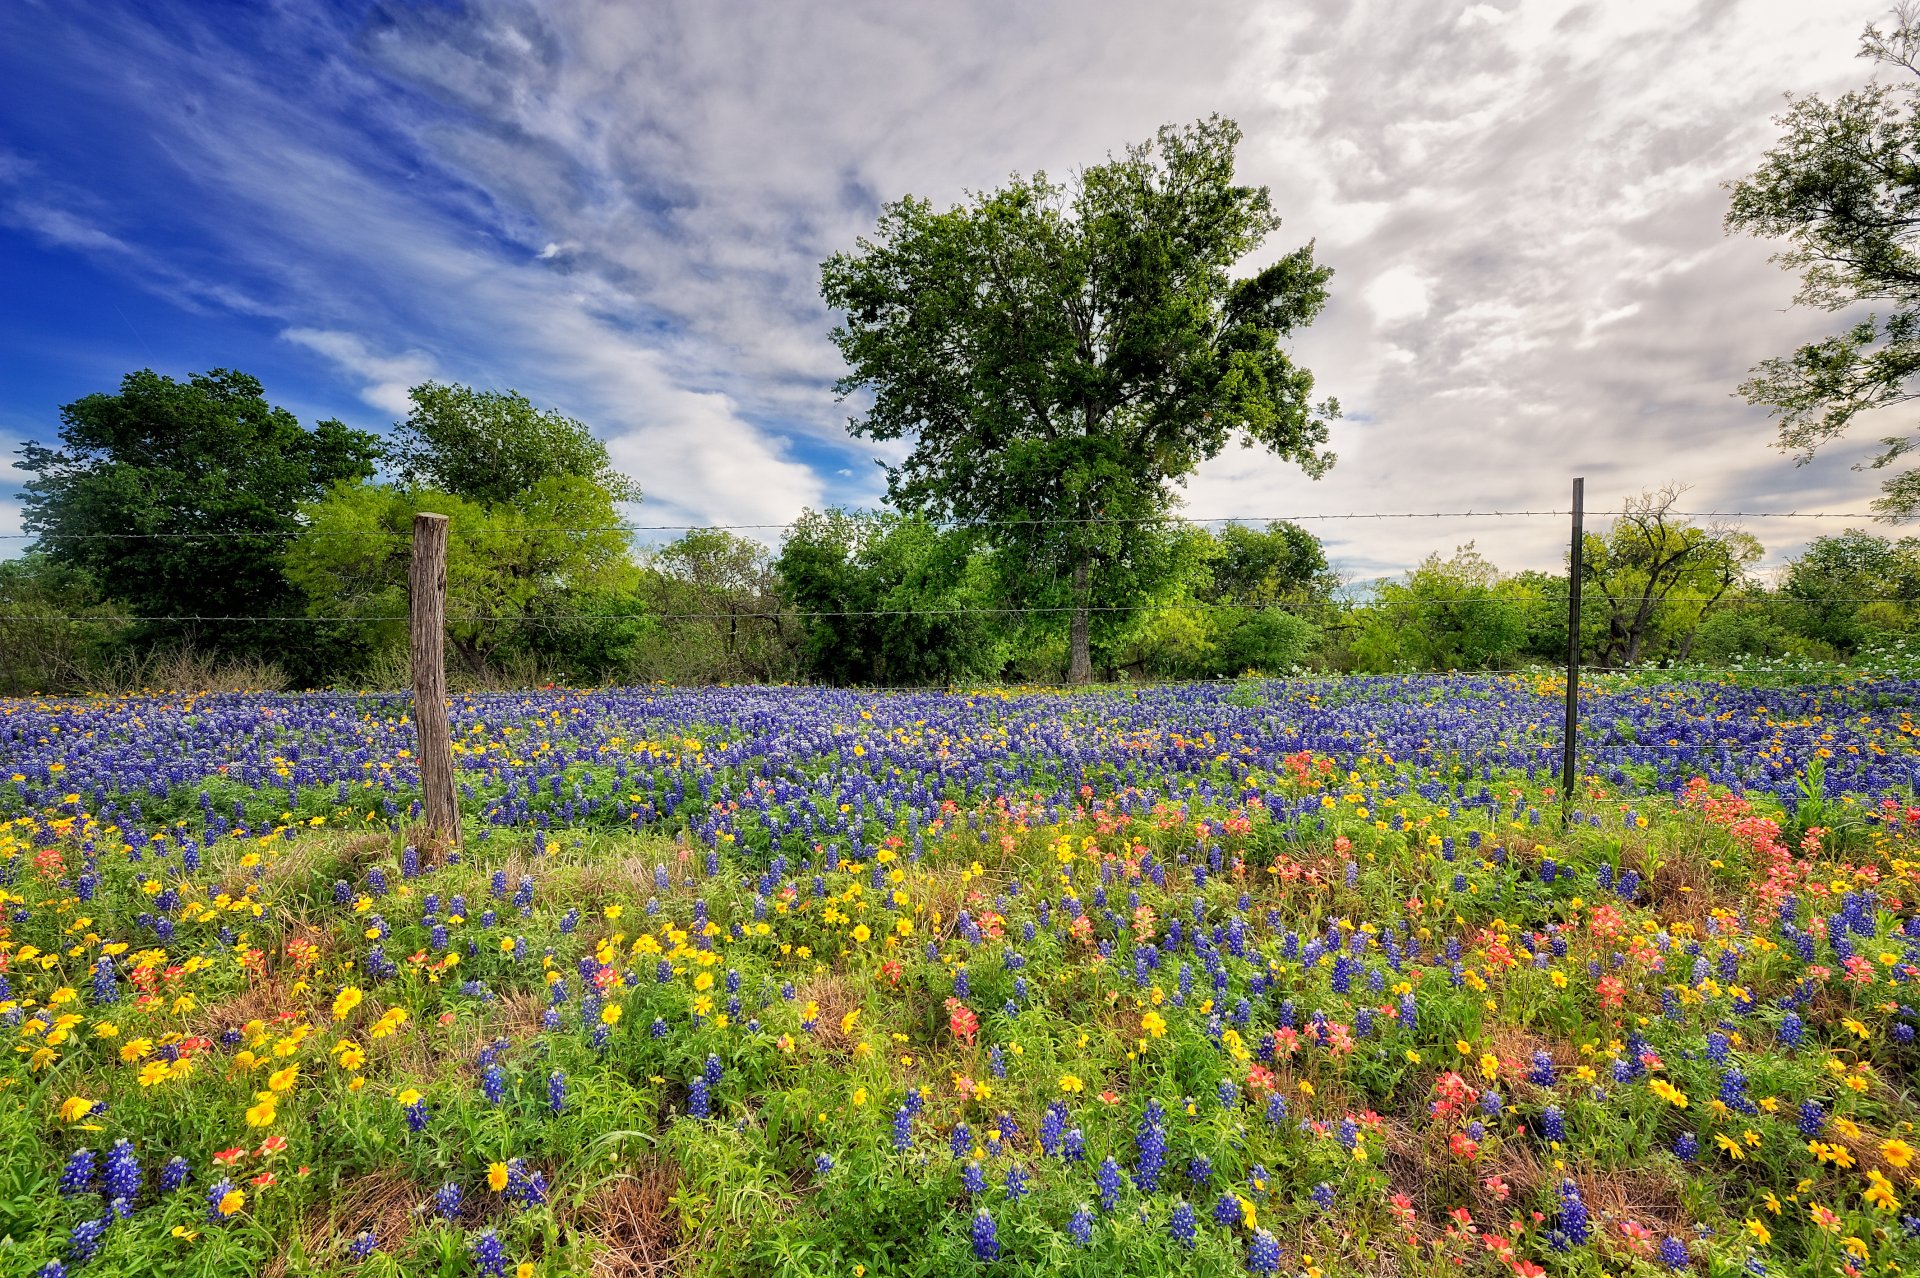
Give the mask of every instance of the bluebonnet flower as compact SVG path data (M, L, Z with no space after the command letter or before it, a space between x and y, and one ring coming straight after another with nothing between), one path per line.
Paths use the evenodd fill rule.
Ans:
M489 1103L498 1106L504 1102L506 1094L504 1073L499 1065L489 1063L482 1072L481 1083L483 1094Z
M697 1076L689 1082L688 1113L694 1119L705 1119L710 1117L711 1110L708 1086L703 1076Z
M119 996L118 982L111 959L103 955L94 966L92 982L92 1001L97 1005L104 1005L116 1002Z
M1544 1139L1554 1143L1564 1143L1566 1138L1563 1115L1558 1107L1548 1106L1543 1109L1540 1119L1540 1129Z
M1241 1211L1237 1196L1230 1192L1223 1192L1216 1201L1212 1214L1216 1224L1224 1228L1232 1228L1241 1218Z
M1823 1129L1827 1120L1827 1116L1823 1108L1816 1100L1806 1099L1799 1107L1797 1117L1797 1127L1799 1135L1804 1139L1812 1140L1817 1137Z
M543 1173L537 1170L529 1172L521 1158L513 1158L507 1163L508 1178L504 1193L524 1211L545 1203L547 1198L547 1186Z
M1189 1161L1186 1174L1190 1182L1196 1189L1205 1187L1212 1177L1213 1171L1210 1159L1203 1155L1194 1155Z
M1096 1182L1099 1193L1099 1201L1102 1212L1110 1212L1115 1209L1122 1186L1122 1174L1118 1165L1112 1157L1105 1157L1096 1172Z
M1280 1248L1274 1236L1263 1227L1255 1230L1250 1241L1247 1264L1250 1273L1257 1275L1276 1275L1279 1271L1281 1260Z
M463 1191L458 1185L452 1182L446 1182L435 1192L432 1202L433 1213L440 1218L451 1220L458 1218L462 1207Z
M1159 1175L1163 1165L1167 1146L1165 1134L1160 1122L1163 1112L1156 1101L1150 1100L1136 1134L1138 1154L1134 1179L1143 1191L1151 1193L1157 1188Z
M176 1155L163 1165L160 1175L159 1185L162 1192L172 1192L186 1183L190 1174L190 1168L186 1159Z
M952 1156L956 1159L965 1158L972 1147L972 1137L969 1126L964 1122L957 1122L952 1130L949 1143Z
M995 1224L987 1210L983 1206L975 1214L971 1229L971 1240L976 1259L982 1262L989 1262L998 1259L1000 1253Z
M564 1074L556 1069L550 1073L547 1086L548 1108L553 1114L557 1115L564 1111L566 1099L566 1082Z
M349 1258L356 1262L363 1261L369 1257L377 1247L377 1236L372 1229L363 1229L351 1241L348 1248Z
M83 1263L88 1260L98 1251L111 1221L111 1217L101 1217L76 1224L71 1230L68 1246L70 1259L76 1263Z
M1068 1232L1075 1245L1083 1247L1090 1245L1094 1220L1092 1213L1085 1204L1077 1206L1068 1223Z
M92 1150L81 1148L70 1155L61 1174L58 1187L61 1194L70 1196L88 1192L93 1188L96 1174L96 1156Z
M490 1228L481 1232L469 1245L477 1272L487 1278L505 1278L507 1271L507 1260L502 1246L494 1230Z
M1039 1128L1039 1137L1044 1155L1053 1156L1058 1152L1063 1137L1067 1114L1066 1106L1057 1100L1049 1104L1042 1118Z
M423 1131L428 1125L430 1112L424 1099L417 1099L404 1107L403 1114L409 1131L415 1133Z
M896 1151L903 1152L909 1148L911 1141L911 1127L913 1116L912 1110L903 1104L894 1114L892 1125L892 1142Z
M1170 1233L1176 1241L1189 1248L1194 1247L1196 1236L1196 1219L1192 1207L1184 1200L1180 1200L1174 1208L1169 1223Z
M228 1195L235 1191L235 1187L230 1180L223 1179L210 1186L206 1194L207 1218L211 1223L224 1223L229 1217L221 1212L221 1205Z
M1269 1123L1277 1126L1285 1122L1288 1116L1288 1109L1284 1098L1276 1092L1270 1096L1265 1113L1266 1118Z
M1590 1237L1589 1217L1576 1185L1571 1179L1563 1179L1560 1188L1560 1210L1558 1219L1559 1229L1573 1246L1583 1245Z
M1004 1185L1006 1198L1010 1201L1016 1201L1028 1192L1026 1172L1017 1164L1010 1165L1006 1173Z
M823 1152L817 1155L815 1159L815 1169L817 1175L824 1176L831 1172L835 1164L831 1155Z
M102 1193L110 1200L130 1205L126 1212L116 1210L114 1214L123 1218L130 1213L130 1206L137 1196L144 1177L130 1141L121 1138L115 1142L107 1157L102 1178Z
M969 1195L977 1196L985 1192L986 1185L983 1166L977 1161L969 1161L963 1172L963 1187Z
M1687 1247L1682 1239L1670 1235L1663 1239L1658 1248L1659 1259L1671 1269L1678 1270L1688 1268L1691 1262Z
M1698 1142L1696 1136L1691 1132L1682 1132L1673 1141L1672 1148L1674 1155L1683 1162L1691 1162L1698 1156Z
M1311 1192L1310 1196L1315 1205L1324 1211L1332 1209L1335 1199L1335 1189L1330 1183L1322 1182L1315 1186Z

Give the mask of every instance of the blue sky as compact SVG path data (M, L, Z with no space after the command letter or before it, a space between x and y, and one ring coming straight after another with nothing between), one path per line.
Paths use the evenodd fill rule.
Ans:
M640 522L784 522L806 506L877 499L876 447L846 438L816 267L871 226L880 201L908 192L950 203L1015 171L1067 172L1171 122L1222 110L1246 126L1243 173L1271 185L1285 223L1273 254L1312 237L1336 272L1334 303L1297 352L1349 410L1334 439L1342 463L1318 484L1265 457L1230 451L1190 484L1189 513L1207 515L1558 506L1570 474L1586 473L1593 507L1671 480L1693 484L1692 506L1859 510L1876 480L1848 469L1879 430L1803 469L1771 449L1766 418L1729 396L1747 366L1833 324L1789 305L1794 281L1767 263L1768 246L1723 236L1724 182L1752 169L1786 90L1834 92L1869 74L1851 55L1877 5L1746 0L1651 5L1250 3L1087 0L1056 4L668 3L70 3L12 0L0 14L0 450L55 431L58 406L146 365L177 376L221 365L253 371L296 414L382 428L403 412L405 387L428 376L517 389L588 421L648 491ZM1317 525L1356 574L1391 570L1471 536L1503 567L1546 566L1564 539L1558 526L1488 520L1461 525ZM18 473L0 469L0 532L18 532ZM1777 558L1808 526L1756 526Z

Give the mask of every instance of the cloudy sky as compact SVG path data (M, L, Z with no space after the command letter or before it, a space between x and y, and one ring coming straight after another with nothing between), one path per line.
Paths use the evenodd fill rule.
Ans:
M559 0L386 3L11 0L0 8L0 457L57 429L56 407L145 365L172 374L239 366L300 415L383 429L403 412L406 386L428 377L515 388L590 422L648 491L640 523L783 523L807 505L875 503L883 485L873 445L849 439L830 385L841 368L817 289L819 261L871 228L880 203L908 192L948 204L1019 171L1064 175L1170 123L1222 111L1244 125L1243 176L1270 185L1285 222L1271 256L1312 238L1335 273L1333 302L1296 351L1345 407L1333 474L1318 483L1257 454L1232 449L1192 479L1186 509L1196 517L1564 507L1569 476L1587 475L1590 509L1667 480L1693 484L1692 509L1863 510L1878 477L1851 471L1875 432L1803 469L1772 448L1768 419L1730 394L1750 364L1834 326L1833 316L1788 308L1795 281L1768 263L1769 245L1724 235L1725 183L1748 172L1773 139L1784 92L1836 92L1866 80L1857 37L1884 0L1431 3L1312 0L972 4ZM1557 563L1563 521L1315 523L1344 567L1371 576L1471 537L1505 568ZM19 475L0 464L0 532L18 532ZM1755 524L1776 558L1812 526Z

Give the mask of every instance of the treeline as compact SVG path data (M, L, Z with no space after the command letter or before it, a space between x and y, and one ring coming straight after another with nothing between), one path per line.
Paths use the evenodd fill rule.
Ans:
M304 428L245 374L220 370L178 382L148 371L63 408L59 445L24 447L30 551L0 565L0 692L19 693L176 682L221 671L297 686L402 684L406 677L406 574L412 516L423 510L450 515L448 622L450 678L469 687L566 681L781 682L900 685L1057 680L1068 666L1069 607L1036 605L1030 567L978 528L942 528L908 514L835 510L805 513L771 546L716 529L637 552L617 508L642 496L585 426L515 395L428 383L414 390L412 411L386 440L330 421ZM1102 575L1087 620L1094 668L1104 678L1187 679L1288 672L1503 668L1565 657L1568 585L1564 573L1502 573L1470 545L1364 588L1341 580L1314 535L1291 523L1210 528L1168 522L1129 536L1126 560ZM1781 655L1840 660L1908 633L1920 612L1920 543L1853 531L1818 539L1769 584L1754 575L1762 547L1740 529L1693 525L1676 514L1672 489L1637 498L1584 548L1582 652L1598 666Z

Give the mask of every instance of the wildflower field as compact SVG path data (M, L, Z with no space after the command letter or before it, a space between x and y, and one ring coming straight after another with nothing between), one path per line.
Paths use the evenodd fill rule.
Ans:
M456 698L452 709L466 833L458 851L415 836L418 782L404 697L214 693L0 703L0 1244L4 1274L723 1275L1900 1273L1920 1266L1920 1135L1913 1131L1920 970L1917 682L1865 676L1816 687L1602 681L1584 695L1583 781L1565 822L1557 793L1561 685L1528 677L1421 677L1265 682L1082 693L868 694L807 689L559 690Z

